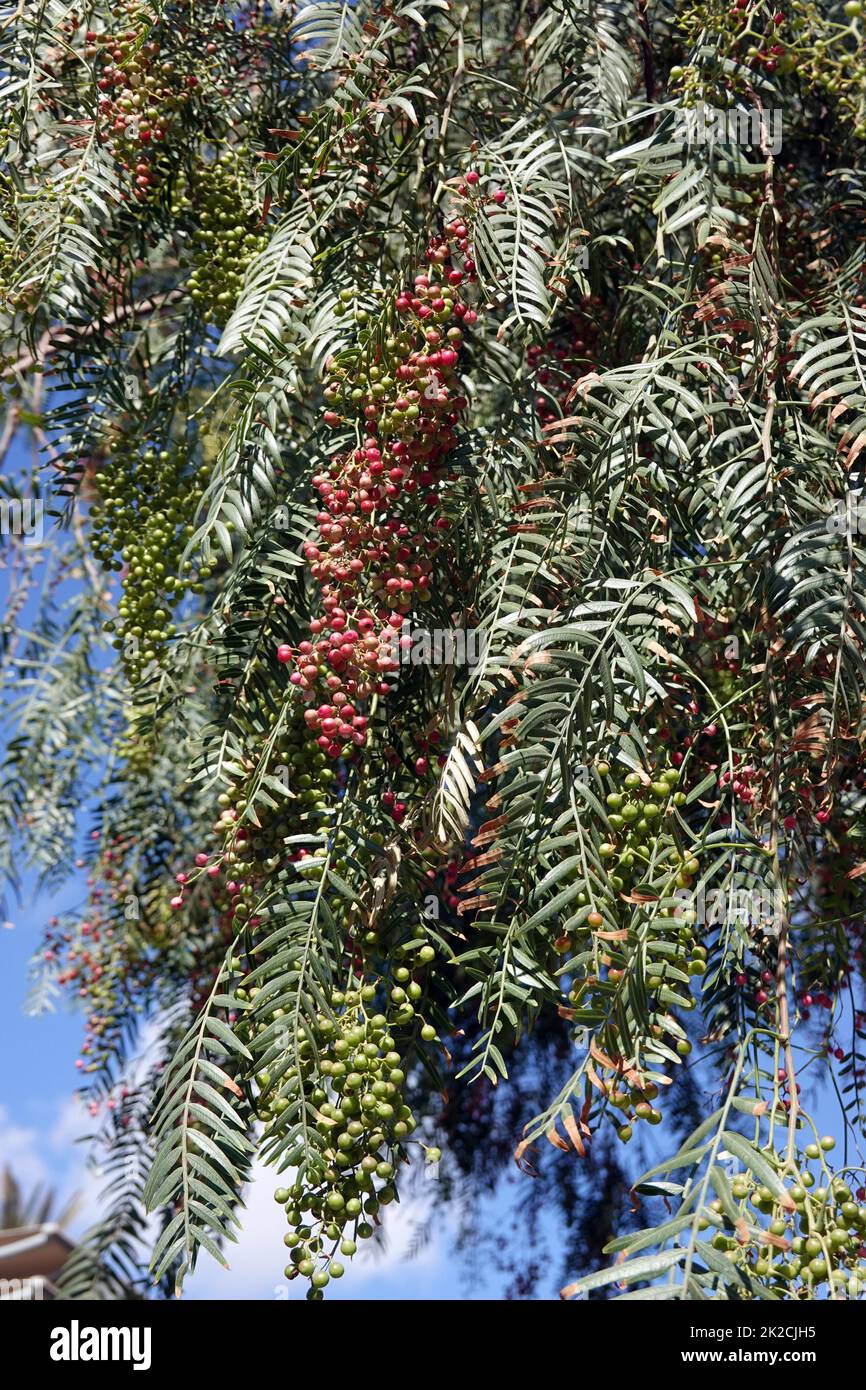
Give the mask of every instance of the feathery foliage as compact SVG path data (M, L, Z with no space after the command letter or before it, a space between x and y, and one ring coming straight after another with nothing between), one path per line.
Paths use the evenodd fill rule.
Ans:
M856 1298L862 1281L864 1089L862 974L866 701L864 282L864 38L857 4L580 3L203 0L38 1L2 22L5 446L30 431L44 536L3 525L8 594L0 675L9 694L1 812L9 883L22 850L55 880L84 848L91 896L80 912L49 924L42 954L43 993L69 984L88 1001L82 1075L93 1106L113 1099L145 1016L159 1029L166 1061L136 1089L134 1124L115 1135L115 1151L147 1154L148 1176L124 1166L111 1217L67 1276L73 1298L108 1276L136 1288L141 1246L152 1234L151 1274L163 1291L236 1238L253 1157L282 1174L292 1279L309 1277L316 1298L397 1194L410 1156L444 1164L437 1196L471 1204L474 1183L494 1182L510 1147L567 1217L561 1260L598 1264L562 1292L629 1298ZM818 1136L796 1079L830 1073L840 1102L836 1134ZM489 1120L487 1168L464 1141L475 1121L465 1094ZM650 1224L634 1232L625 1195L631 1182ZM531 1293L537 1273L512 1271L519 1296ZM722 1102L703 1117L700 1077Z

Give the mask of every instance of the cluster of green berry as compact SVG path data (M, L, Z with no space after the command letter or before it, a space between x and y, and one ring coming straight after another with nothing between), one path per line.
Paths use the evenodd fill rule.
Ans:
M90 509L93 551L105 570L121 572L123 593L118 606L118 619L107 622L104 629L113 634L113 645L120 653L128 679L139 682L150 664L159 662L176 628L170 613L186 591L200 593L212 570L202 565L195 574L192 562L181 559L193 529L190 519L196 512L207 469L188 470L188 451L183 443L161 450L150 448L141 452L135 436L116 430L112 434L105 458L94 475L100 496Z
M386 1013L371 1013L380 990L372 983L331 996L336 1015L318 1017L315 1044L307 1038L298 1045L301 1066L312 1087L307 1098L316 1111L316 1126L323 1145L321 1167L311 1168L289 1188L278 1188L274 1198L285 1207L290 1229L283 1239L291 1252L286 1278L308 1277L313 1297L344 1270L336 1255L353 1256L358 1241L371 1237L379 1209L396 1199L394 1180L397 1164L406 1161L404 1143L416 1128L416 1120L402 1096L406 1078L393 1030L411 1022L421 989L405 967L397 970ZM288 1101L279 1095L279 1084L266 1073L259 1073L260 1118L271 1124L288 1107ZM427 1150L429 1160L436 1161L438 1150Z
M678 789L682 774L673 766L616 776L605 761L595 764L599 784L613 785L606 795L605 838L597 847L602 873L592 870L589 879L580 855L571 855L572 865L558 884L573 882L582 885L573 905L587 910L576 927L557 937L553 946L566 959L559 973L568 977L570 1014L578 1031L608 1010L611 987L625 987L637 950L654 1014L650 1037L661 1042L667 1035L680 1056L688 1056L692 1047L670 1009L693 1010L696 1002L688 987L690 977L705 974L708 953L695 934L696 913L683 902L683 895L692 885L700 866L692 849L682 847L673 823L675 810L686 803L686 793ZM620 1139L629 1141L635 1119L657 1124L663 1116L651 1104L659 1094L655 1083L631 1072L626 1090L619 1090L620 1063L612 1060L613 1080L604 1084L610 1104L626 1113L616 1122ZM632 931L634 911L642 905L656 911L651 937L644 946Z
M188 282L191 297L205 320L224 328L239 297L248 266L257 253L267 244L267 235L261 229L261 214L241 177L239 156L227 153L207 162L199 162L188 192L176 198L174 210L177 215L192 211L196 218L194 266Z
M658 881L660 870L664 875L664 888L670 892L690 886L700 865L693 854L682 851L670 825L674 810L685 803L685 793L675 790L680 780L679 770L671 767L659 772L650 769L648 774L629 773L606 794L605 833L615 836L600 842L597 852L604 867L603 882L597 882L595 890L587 882L576 898L577 907L591 907L584 921L593 930L605 927L605 917L595 904L603 888L608 913L615 913L614 903L650 877ZM563 884L585 881L585 869L581 859L575 855L572 867L560 877ZM562 953L571 950L576 943L570 934L556 940L556 948ZM595 765L599 776L606 780L612 778L609 764L602 762ZM619 925L612 914L607 925Z
M19 256L16 249L14 231L17 227L16 192L14 183L10 175L0 168L0 216L7 230L0 244L0 305L6 308L11 287L14 282L19 261ZM12 133L11 127L3 124L0 128L0 158L7 149Z
M654 1125L661 1123L663 1117L662 1112L653 1105L659 1094L659 1087L653 1082L647 1081L622 1090L613 1086L609 1088L608 1097L612 1106L627 1113L623 1114L621 1123L617 1128L618 1137L623 1142L629 1142L633 1133L633 1122L642 1120Z
M272 742L267 769L269 779L282 785L286 796L291 790L291 806L263 803L257 807L257 826L246 825L244 839L235 837L223 860L239 878L245 867L252 872L270 846L281 846L285 835L297 827L298 811L326 812L330 805L328 795L339 775L303 722L300 709L296 705L289 707L285 726ZM227 786L217 799L221 814L215 828L217 832L228 833L248 808L248 791L247 778L242 777ZM255 766L249 754L242 765L244 773L250 772L247 763Z
M600 857L617 867L610 880L617 891L627 891L627 885L649 867L669 862L677 886L688 887L699 866L692 856L680 854L675 837L664 829L664 822L675 808L686 803L685 793L675 790L680 780L680 771L673 766L660 771L650 768L645 777L635 772L626 774L621 787L607 793L608 823L617 836L616 842L604 841L600 847Z
M866 1281L866 1211L862 1187L855 1194L842 1176L832 1177L826 1185L819 1185L806 1164L823 1159L823 1155L836 1145L831 1135L807 1145L797 1161L798 1180L786 1189L786 1203L780 1203L779 1194L754 1180L751 1175L736 1176L731 1183L731 1196L742 1205L742 1215L748 1220L745 1203L771 1219L762 1240L757 1229L748 1248L737 1235L733 1211L718 1198L708 1207L718 1228L710 1241L714 1248L729 1255L732 1260L745 1262L753 1275L770 1280L770 1287L789 1296L808 1297L810 1292L829 1281L836 1296L858 1297Z

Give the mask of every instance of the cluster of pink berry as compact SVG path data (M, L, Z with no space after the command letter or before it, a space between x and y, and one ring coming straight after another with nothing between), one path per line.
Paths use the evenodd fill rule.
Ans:
M757 775L757 769L751 765L736 766L739 761L738 754L733 754L733 761L735 765L733 772L729 769L722 772L719 778L720 787L725 788L729 787L735 797L742 803L748 805L754 800L755 794L754 790L750 784Z
M305 557L322 592L321 614L310 622L310 636L295 649L284 643L277 648L277 661L292 665L290 680L305 704L304 723L330 758L344 757L367 742L367 718L358 708L373 696L389 694L388 676L398 669L402 625L416 603L430 600L434 559L440 547L435 535L450 529L444 506L448 456L456 441L455 427L467 404L455 372L464 329L476 323L477 315L461 297L461 287L475 276L465 223L455 218L427 249L428 270L416 276L412 287L397 294L394 307L399 318L394 333L380 349L344 368L330 362L324 418L328 426L341 430L354 421L361 437L355 447L336 452L329 468L312 479L322 506L317 516L319 539L305 546ZM368 316L362 309L357 316L362 325Z

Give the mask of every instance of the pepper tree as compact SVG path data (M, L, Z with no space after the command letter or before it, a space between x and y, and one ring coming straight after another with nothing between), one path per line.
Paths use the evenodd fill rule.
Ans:
M506 1145L525 1171L584 1173L583 1203L613 1191L600 1268L562 1291L679 1298L856 1297L866 1249L863 1160L864 597L861 492L866 427L864 276L864 37L860 3L687 1L317 0L36 0L5 8L2 170L4 445L29 434L33 465L6 480L7 498L39 497L44 533L4 536L9 587L1 673L10 701L2 802L7 881L27 862L58 883L76 863L87 871L86 903L49 923L33 969L36 1004L67 988L87 1014L79 1070L110 1174L107 1213L65 1272L69 1296L133 1273L159 1214L151 1272L166 1293L205 1255L224 1259L254 1160L273 1169L275 1256L319 1298L420 1162L452 1162L470 1119L515 1085ZM836 1121L823 1137L808 1107L829 1079ZM128 1071L147 1021L150 1064ZM630 1141L647 1166L613 1154ZM627 1188L648 1220L636 1232Z

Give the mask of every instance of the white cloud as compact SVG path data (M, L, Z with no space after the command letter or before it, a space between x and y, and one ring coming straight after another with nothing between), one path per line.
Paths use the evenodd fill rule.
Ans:
M298 1278L289 1285L282 1274L289 1257L282 1240L288 1228L281 1210L272 1196L279 1182L272 1170L256 1164L253 1171L253 1181L246 1191L246 1206L242 1214L242 1231L237 1244L225 1247L230 1270L223 1270L211 1257L202 1252L195 1275L185 1284L184 1295L195 1299L296 1299L305 1297L306 1282ZM344 1278L328 1287L328 1298L380 1298L380 1288L399 1278L401 1292L390 1297L426 1297L425 1291L443 1274L447 1258L448 1232L444 1227L417 1253L409 1257L417 1226L427 1213L428 1202L422 1196L390 1206L384 1214L384 1243L371 1241L347 1264Z
M68 1225L72 1234L78 1234L96 1219L99 1209L100 1178L86 1169L86 1147L76 1144L75 1140L88 1133L92 1127L92 1121L81 1103L69 1096L60 1106L50 1126L43 1130L12 1125L7 1109L0 1107L0 1169L9 1167L26 1200L38 1186L43 1192L51 1188L56 1194L54 1209L57 1213L75 1197L75 1215Z
M49 1179L52 1174L42 1154L43 1144L42 1137L36 1129L13 1125L7 1108L0 1106L0 1168L9 1166L21 1186L28 1190Z
M89 1115L83 1102L75 1096L68 1096L60 1105L48 1135L48 1141L52 1149L64 1155L71 1145L93 1131L96 1121Z

